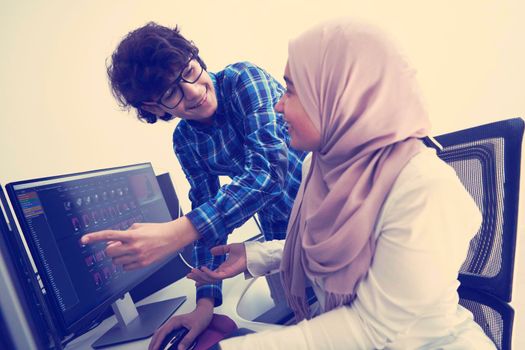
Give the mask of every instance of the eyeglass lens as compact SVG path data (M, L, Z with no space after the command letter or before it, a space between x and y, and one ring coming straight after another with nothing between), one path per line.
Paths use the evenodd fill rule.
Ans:
M180 76L175 82L172 87L165 92L161 99L161 104L168 108L172 109L178 106L184 97L183 91L180 85L182 83L193 84L199 79L203 72L203 68L201 64L193 60L191 60Z

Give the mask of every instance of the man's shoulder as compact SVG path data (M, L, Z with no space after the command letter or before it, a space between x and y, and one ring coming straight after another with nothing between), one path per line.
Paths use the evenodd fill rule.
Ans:
M257 65L247 61L242 61L227 65L220 73L221 77L219 85L222 90L224 95L228 95L242 91L244 93L248 91L264 89L268 89L275 92L280 95L283 90L282 85L272 76L265 70Z
M186 144L187 144L187 140L188 136L191 132L191 128L187 122L186 120L179 120L179 121L173 132L172 138L174 147L180 147Z
M277 83L274 77L269 74L266 70L260 67L255 64L248 61L242 61L227 65L223 70L217 73L223 76L223 81L226 83L231 83L234 85L247 83L251 81L258 81L263 80L274 83Z
M226 75L239 75L246 71L252 70L264 72L264 70L260 67L248 61L239 61L241 62L237 62L229 64L221 71Z

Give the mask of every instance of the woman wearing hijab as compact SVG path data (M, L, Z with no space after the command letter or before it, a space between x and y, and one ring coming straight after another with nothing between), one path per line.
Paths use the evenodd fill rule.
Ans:
M299 323L276 331L269 331L226 340L220 343L222 349L420 349L495 349L494 345L474 321L471 313L458 304L458 272L468 250L469 242L480 226L481 218L478 208L451 168L437 157L434 150L424 146L420 139L429 134L430 123L417 90L414 72L392 44L378 30L347 20L339 20L318 25L290 42L288 63L285 72L287 91L276 106L277 111L284 114L292 140L292 147L312 152L303 165L303 180L290 217L286 242L277 241L228 245L212 248L214 254L229 254L228 260L217 270L194 270L188 275L199 283L230 277L245 270L258 277L279 268L287 300ZM313 287L320 304L322 314L312 319L304 291L309 284Z

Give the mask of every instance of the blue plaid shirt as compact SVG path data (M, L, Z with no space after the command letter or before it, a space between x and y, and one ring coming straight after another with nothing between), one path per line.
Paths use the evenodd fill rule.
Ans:
M174 150L191 187L189 197L192 203L192 211L186 215L202 237L195 243L194 258L198 267L205 265L214 270L224 261L224 256L213 258L208 248L226 243L228 234L248 220L257 212L266 240L285 238L288 219L301 179L301 164L306 153L289 148L290 140L282 115L275 112L274 106L284 92L283 87L264 70L248 62L231 64L218 73L209 73L216 91L218 107L213 117L213 125L209 126L190 120L181 120L175 130L173 136ZM221 283L197 287L197 299L204 297L214 297L216 307L222 303ZM228 176L233 180L228 184L220 187L219 176Z

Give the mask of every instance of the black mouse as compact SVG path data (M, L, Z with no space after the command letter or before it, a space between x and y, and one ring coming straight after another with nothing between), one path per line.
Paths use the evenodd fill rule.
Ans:
M180 328L174 329L169 333L166 336L160 345L159 350L176 350L180 342L185 336L189 331L187 328L182 327ZM194 341L187 350L193 350L198 342Z

